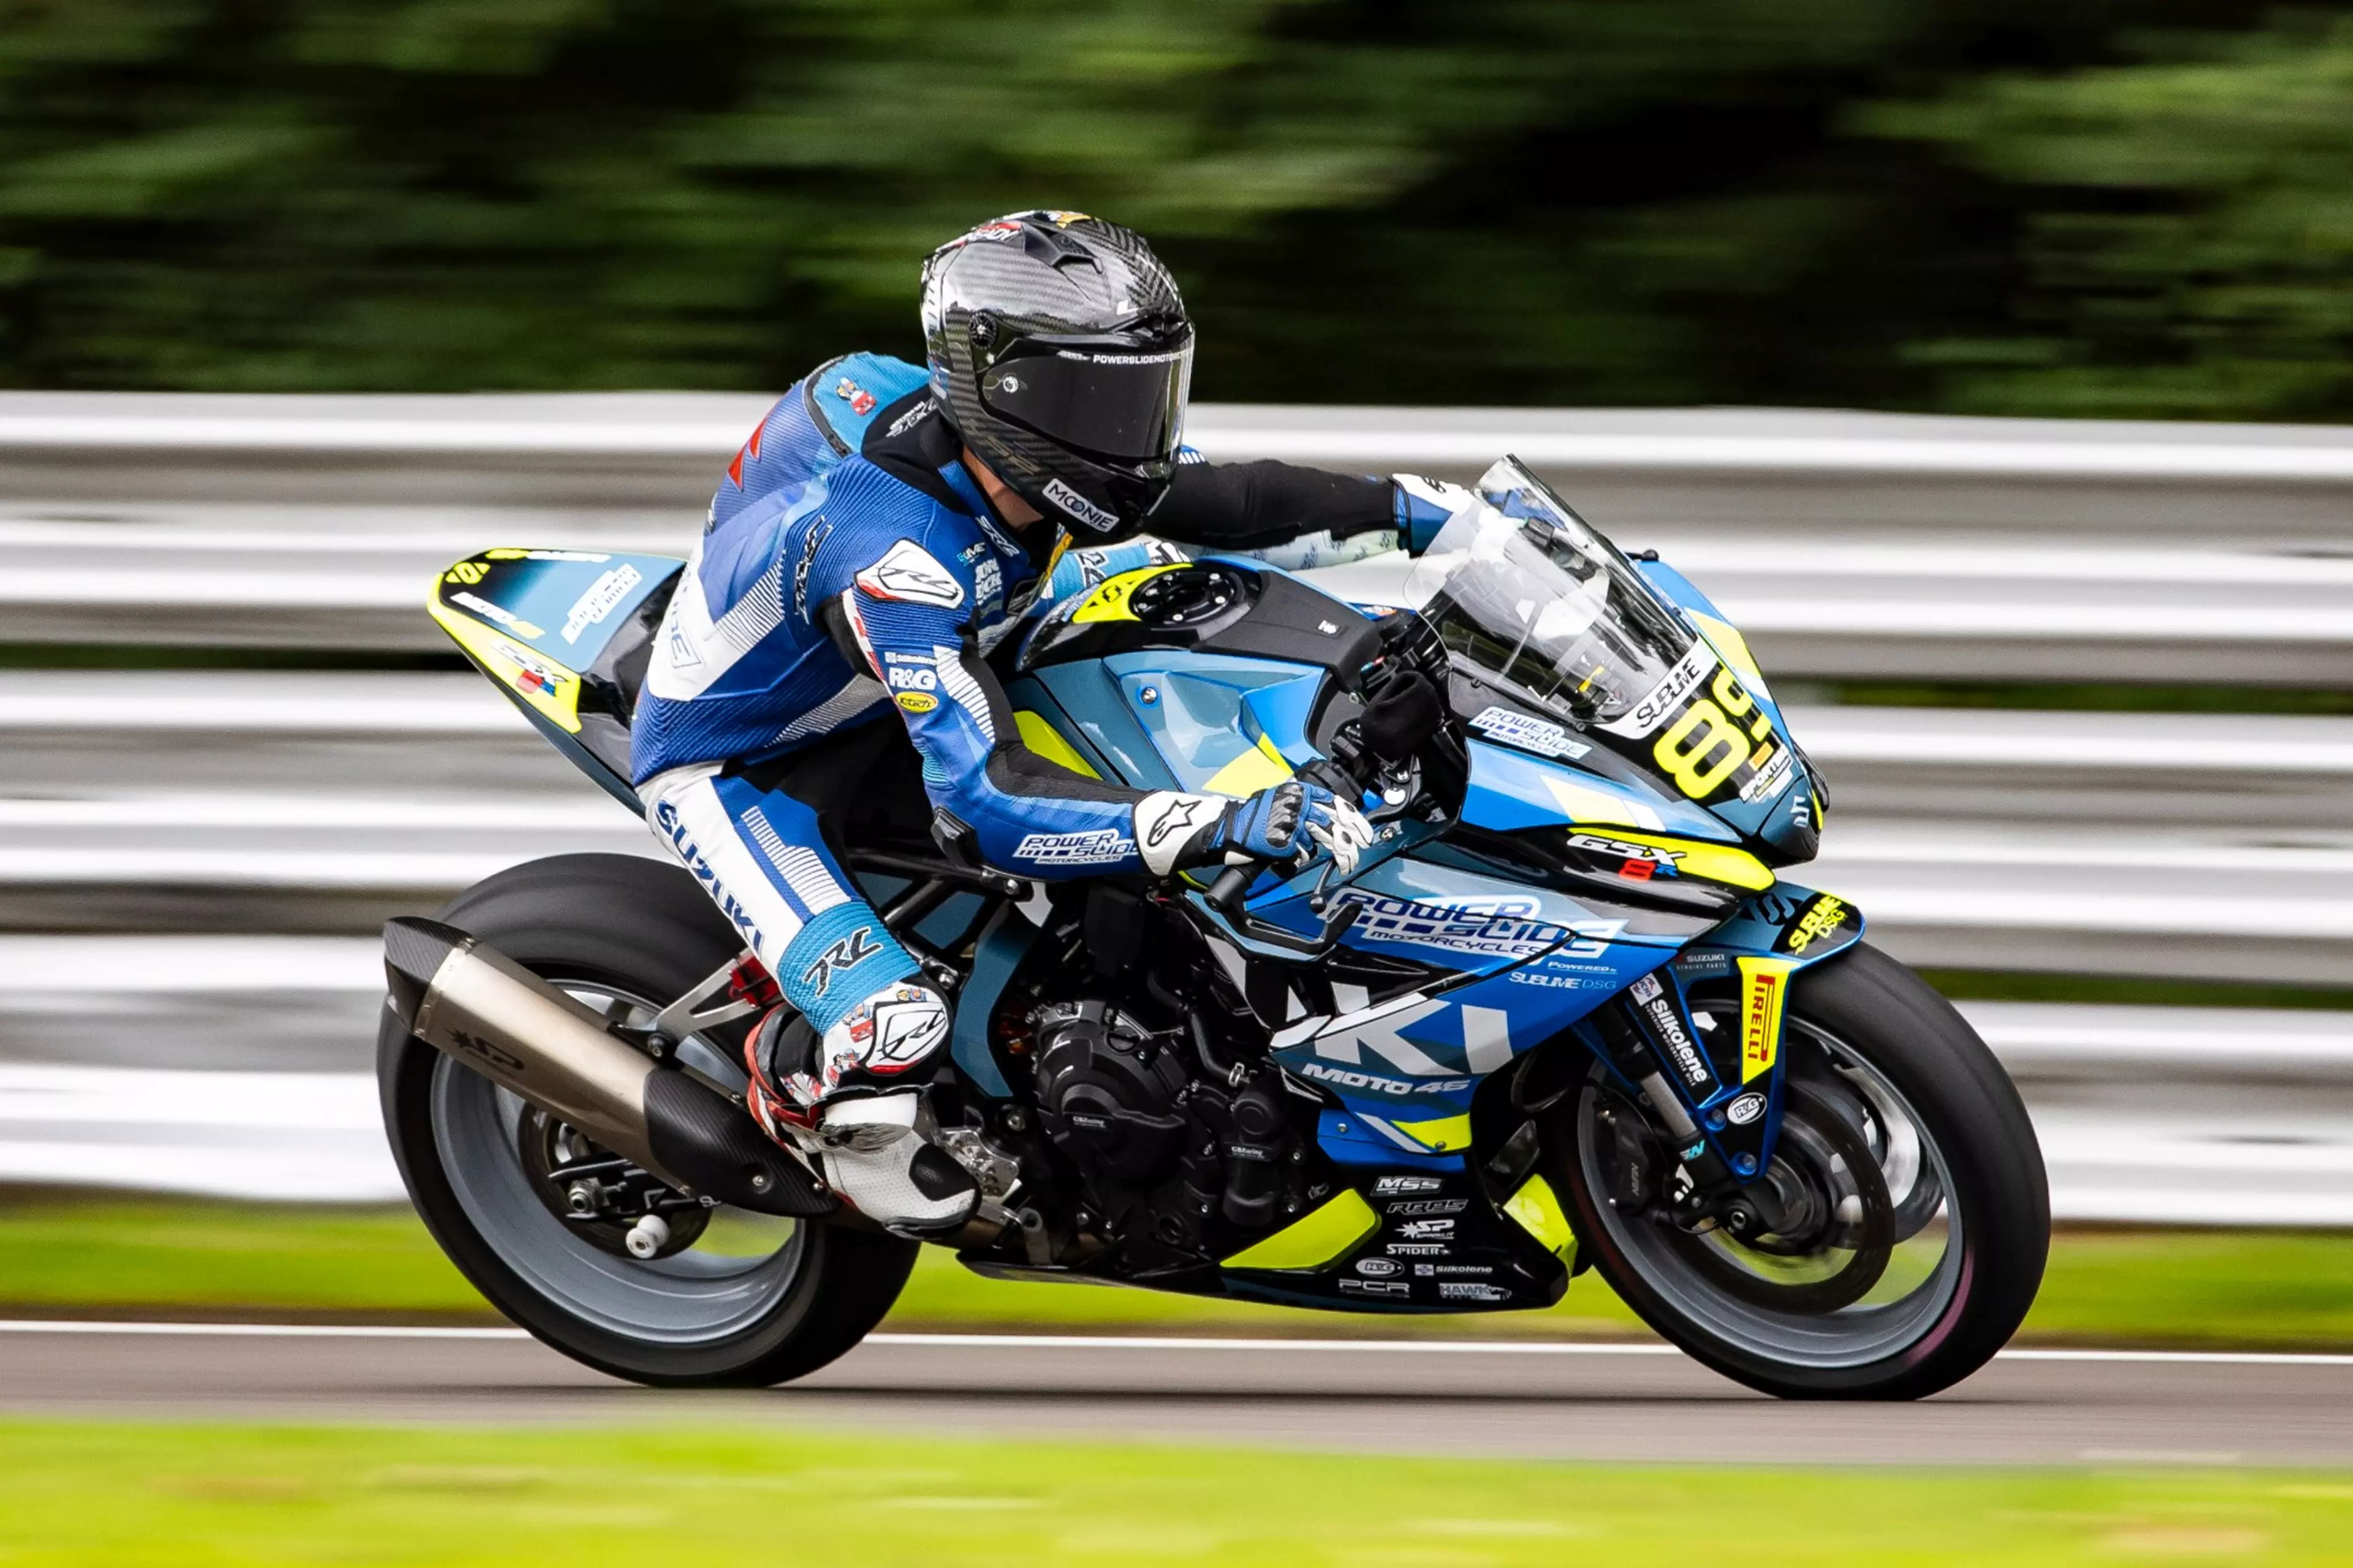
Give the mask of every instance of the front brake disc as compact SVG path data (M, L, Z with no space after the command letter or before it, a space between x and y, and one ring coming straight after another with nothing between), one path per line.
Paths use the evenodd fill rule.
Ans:
M1856 1302L1878 1283L1887 1267L1896 1240L1894 1206L1877 1161L1862 1131L1806 1083L1790 1082L1773 1166L1802 1186L1808 1224L1789 1237L1766 1235L1744 1244L1721 1227L1702 1235L1679 1233L1675 1245L1704 1277L1745 1302L1775 1310L1807 1315L1830 1313Z

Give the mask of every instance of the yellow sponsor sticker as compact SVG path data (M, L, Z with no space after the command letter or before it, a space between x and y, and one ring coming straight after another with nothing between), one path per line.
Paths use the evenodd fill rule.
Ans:
M1135 590L1152 578L1177 568L1172 564L1136 569L1113 575L1095 586L1078 605L1071 618L1073 625L1132 620L1135 618L1129 601Z
M1785 995L1788 977L1798 966L1794 960L1742 956L1737 961L1742 982L1742 1083L1746 1083L1769 1070L1776 1063L1782 1029Z
M427 606L438 624L486 670L515 692L525 704L568 732L576 733L582 729L579 714L580 687L578 673L503 637L488 625L441 603L437 595Z
M1847 905L1834 895L1824 894L1820 896L1807 909L1784 939L1785 944L1792 953L1801 953L1816 941L1837 931L1846 920Z
M930 693L916 691L909 691L897 694L896 701L904 710L914 713L925 713L934 710L938 706L938 699Z

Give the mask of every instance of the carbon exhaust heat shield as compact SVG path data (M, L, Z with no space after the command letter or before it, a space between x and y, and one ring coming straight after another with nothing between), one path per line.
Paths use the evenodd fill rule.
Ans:
M757 1212L806 1218L831 1214L838 1201L804 1164L765 1137L744 1111L713 1090L611 1036L597 1015L478 939L441 921L405 917L387 921L383 933L390 1005L413 1035L683 1192Z

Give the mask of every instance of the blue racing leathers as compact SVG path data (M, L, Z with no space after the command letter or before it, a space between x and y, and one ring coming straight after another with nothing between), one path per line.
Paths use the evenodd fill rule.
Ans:
M1061 542L1047 522L1017 529L997 517L961 458L963 447L913 367L863 354L827 365L776 405L727 472L655 644L635 720L633 773L657 833L701 879L816 1031L825 1032L881 987L920 973L839 865L820 812L783 788L762 788L745 775L847 730L897 719L916 748L938 827L967 843L986 863L1027 879L1057 879L1145 869L1162 875L1231 803L1219 797L1133 790L1091 779L1031 752L986 659L1036 600ZM1405 490L1389 483L1260 463L1226 467L1188 463L1151 522L1155 536L1209 548L1268 552L1303 536L1318 563L1388 547L1426 526Z

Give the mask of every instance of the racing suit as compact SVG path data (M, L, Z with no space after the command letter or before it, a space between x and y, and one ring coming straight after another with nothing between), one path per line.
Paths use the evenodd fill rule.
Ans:
M658 837L699 877L814 1033L822 1036L921 974L839 863L842 781L822 762L839 738L895 715L912 740L935 818L988 865L1028 879L1060 879L1145 869L1163 876L1198 823L1230 803L1172 791L1143 792L1090 779L1034 753L1024 742L987 657L1039 600L1062 543L1050 523L1008 527L962 462L962 443L926 387L874 409L853 358L829 365L776 404L727 471L653 649L634 725L633 776ZM1270 462L1214 465L1186 461L1149 524L1158 539L1300 567L1396 549L1402 532L1433 532L1443 510L1405 482L1340 476ZM869 402L860 447L835 460L815 443L834 434L809 417L832 396ZM866 1058L865 1087L916 1066L944 1038L944 1023ZM1125 563L1084 552L1060 563L1063 591ZM838 1072L802 1084L812 1100L846 1087ZM1114 545L1144 564L1151 545Z

